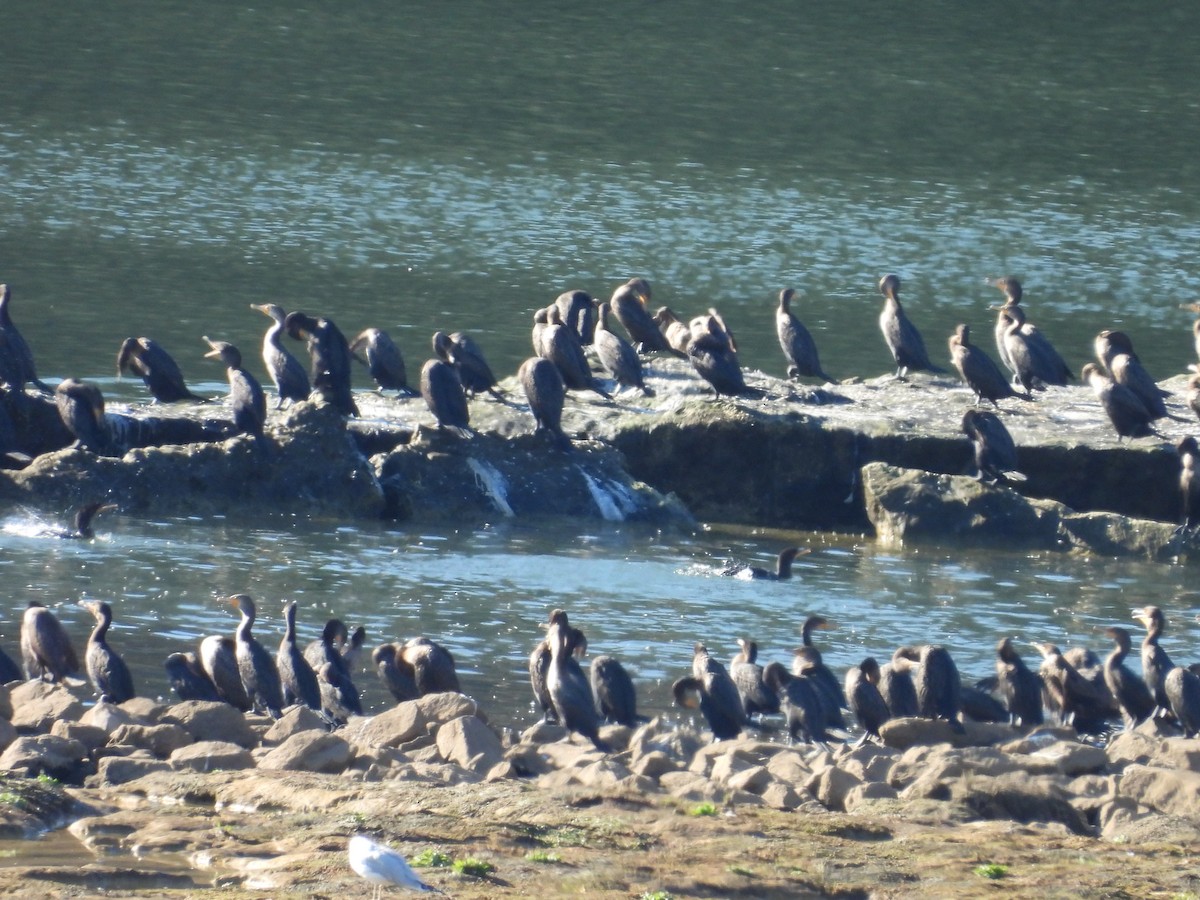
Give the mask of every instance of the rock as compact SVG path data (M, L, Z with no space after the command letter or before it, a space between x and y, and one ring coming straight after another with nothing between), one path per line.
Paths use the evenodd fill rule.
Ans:
M757 795L761 795L774 780L765 766L759 766L753 766L731 774L724 782L727 787L733 790Z
M1005 742L1013 736L1012 728L1007 725L966 721L962 723L963 731L956 731L946 720L934 720L912 717L890 719L880 727L880 736L886 747L903 750L916 745L950 744L957 747L980 746L991 746Z
M275 748L268 751L258 761L258 766L263 769L333 773L338 773L345 769L353 757L352 747L344 740L335 734L310 731L304 731L294 735Z
M538 722L521 732L520 743L541 744L564 740L568 734L567 729L561 725L554 723Z
M104 729L93 725L87 725L67 720L61 720L54 723L51 729L50 734L72 740L76 740L83 744L92 753L108 743L109 735ZM0 733L5 727L0 724ZM6 741L3 746L8 746Z
M197 741L222 741L234 743L245 748L253 748L259 744L259 736L251 727L243 713L226 703L206 701L184 701L171 706L161 715L161 722L168 724L173 723L181 726Z
M779 781L790 784L805 784L812 773L812 769L805 761L801 753L795 750L787 750L777 754L767 761L766 767L771 775Z
M503 780L518 777L522 774L511 760L505 759L493 766L485 775L485 781L490 782Z
M900 755L896 750L873 743L866 743L858 747L847 749L836 758L836 765L863 781L884 782L888 780L891 768Z
M170 765L164 761L147 757L106 757L99 760L97 772L89 781L101 785L118 785L133 781L151 773L170 770Z
M708 777L718 784L727 784L733 775L748 769L761 767L758 761L752 754L731 745L729 752L716 756L708 770ZM701 773L705 771L703 767L699 768L688 767L690 771ZM699 753L696 759L702 759ZM696 765L695 759L692 766Z
M585 787L597 789L612 789L631 776L630 770L621 763L610 757L606 757L595 761L580 769L576 770L579 783Z
M1072 779L1066 787L1067 794L1071 799L1072 804L1086 814L1098 812L1100 808L1117 797L1117 777L1110 775L1084 774Z
M664 773L679 770L680 766L676 760L661 751L651 751L635 758L630 768L636 774L656 780Z
M1084 815L1072 806L1065 790L1050 777L1042 776L1031 777L1024 773L1014 772L989 778L974 776L968 779L958 779L950 784L952 796L984 819L1007 819L1022 823L1059 823L1075 834L1090 835L1092 831Z
M136 721L147 724L151 724L157 722L167 707L147 697L138 696L130 699L119 705L121 710L128 714Z
M172 768L199 772L240 770L255 767L254 758L248 750L234 743L221 741L200 741L180 748L171 754L169 761Z
M25 682L14 682L11 686L0 684L0 719L11 720L14 708L11 696L11 690Z
M264 744L277 745L293 735L307 730L329 731L329 722L316 712L304 706L293 705L276 721L267 729L262 738Z
M105 733L110 735L117 729L125 725L144 724L119 706L106 703L98 703L87 710L79 719L81 724L102 729Z
M417 701L406 701L373 717L354 723L358 727L346 729L348 738L354 742L373 747L397 747L427 734L427 724L431 721Z
M442 724L464 716L471 716L486 723L486 715L483 714L475 700L460 693L447 692L445 693L428 694L413 701L423 714L428 722Z
M761 795L764 804L772 808L782 810L794 810L803 802L801 796L788 784L779 780L772 779L763 791Z
M125 724L115 729L109 737L109 743L113 745L123 745L145 749L158 759L166 759L176 750L194 742L187 729L175 724L165 724L148 726Z
M1188 771L1172 770L1137 764L1130 764L1125 767L1118 783L1119 795L1133 800L1142 806L1200 823L1200 773Z
M865 782L854 785L846 792L843 802L844 809L848 813L854 812L874 801L889 801L894 800L899 796L897 791L888 784L880 782Z
M1108 756L1103 748L1075 742L1060 742L1031 754L1032 758L1046 761L1052 764L1057 771L1070 777L1104 771L1108 765Z
M10 722L18 732L24 734L36 734L48 732L55 722L61 720L78 720L83 712L83 704L64 685L32 680L13 686L9 692L13 707Z
M858 778L835 766L828 765L814 771L805 785L806 789L827 809L844 813L846 797L850 790L863 783Z
M86 747L80 742L52 735L41 735L17 737L0 756L0 771L18 771L30 776L45 774L67 783L79 784L87 771L89 754Z
M481 774L486 772L504 759L504 751L496 734L484 722L472 715L465 715L444 723L437 731L437 745L439 754L446 760Z
M709 779L701 775L689 771L665 772L659 779L659 783L662 789L678 799L694 802L714 799L717 795L718 789Z

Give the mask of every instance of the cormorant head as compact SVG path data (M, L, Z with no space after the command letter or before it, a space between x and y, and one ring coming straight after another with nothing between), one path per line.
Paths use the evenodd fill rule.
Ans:
M241 367L242 359L240 352L236 346L230 343L222 341L214 341L204 335L203 340L212 348L208 353L204 354L206 358L219 358L227 368L237 369Z
M1023 295L1022 285L1018 279L1012 276L1005 276L994 281L993 285L1002 291L1006 295L1008 303L1013 304L1019 304Z
M894 298L900 291L901 284L899 276L889 273L882 277L878 284L878 289L883 296L890 298Z

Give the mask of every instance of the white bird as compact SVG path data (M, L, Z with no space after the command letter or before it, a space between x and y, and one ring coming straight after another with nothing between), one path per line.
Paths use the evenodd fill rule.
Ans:
M423 882L412 869L400 853L376 842L364 835L355 835L350 839L348 849L350 865L354 872L374 885L373 900L379 900L384 885L396 885L410 890L439 893L443 892Z

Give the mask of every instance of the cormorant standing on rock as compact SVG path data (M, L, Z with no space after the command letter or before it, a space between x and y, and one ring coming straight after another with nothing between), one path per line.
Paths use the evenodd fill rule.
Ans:
M366 367L380 390L395 390L406 396L415 396L417 392L408 386L405 365L400 349L387 332L377 328L368 328L361 332L349 345L351 354Z
M215 687L223 700L243 712L250 710L252 705L241 679L237 656L236 643L232 637L221 635L211 635L204 638L199 645L199 657L200 665Z
M276 666L280 681L283 705L301 704L315 711L322 711L321 691L316 674L296 642L296 601L292 600L283 607L285 631L276 656Z
M253 635L252 630L256 615L255 603L248 595L238 594L229 598L228 602L238 608L242 617L236 632L235 649L239 674L247 696L254 708L266 712L274 719L280 718L283 701L279 675L275 662Z
M1105 661L1103 670L1105 683L1121 710L1126 729L1130 730L1154 714L1156 703L1146 683L1126 666L1124 662L1131 648L1131 637L1126 629L1114 626L1106 629L1106 635L1114 640L1115 647Z
M1171 395L1160 388L1142 364L1133 349L1132 341L1123 331L1103 330L1094 339L1094 348L1098 361L1109 373L1115 382L1125 386L1135 394L1150 414L1152 420L1170 416L1165 406L1164 397Z
M593 658L589 673L590 684L600 717L612 723L634 728L638 721L636 691L632 679L627 671L618 660L611 656L604 655Z
M631 387L639 389L645 397L655 396L654 391L645 385L643 370L639 356L631 344L610 329L608 319L610 306L602 302L597 304L598 320L592 336L592 345L603 368L612 375L619 387Z
M444 647L424 636L418 636L408 640L398 651L398 659L412 670L418 690L422 696L433 693L451 692L460 693L461 689L453 657Z
M903 378L909 370L924 370L935 373L944 373L946 370L931 364L923 340L915 325L908 319L898 299L901 281L896 274L887 274L879 281L879 290L886 300L879 318L879 325L883 336L897 366L896 377Z
M781 708L786 711L790 743L794 743L799 740L824 746L827 740L825 707L816 688L807 677L792 675L782 664L773 661L765 667L763 675L764 683L781 697Z
M1179 440L1175 446L1180 459L1180 474L1179 481L1182 505L1182 520L1179 531L1188 530L1200 524L1200 477L1197 473L1197 460L1200 453L1196 439L1189 435Z
M861 745L873 737L880 738L879 728L891 718L888 707L878 687L880 676L880 667L874 657L867 657L859 665L848 669L845 678L844 688L850 709L860 726L864 729L864 733L857 743Z
M879 688L893 718L914 717L921 715L912 673L914 665L905 654L909 648L900 646L894 651L891 662L881 667L880 673Z
M820 652L813 646L802 646L794 649L791 667L793 676L806 679L815 689L823 711L825 724L830 727L845 729L845 724L842 709L848 708L842 684L829 668L823 662Z
M0 284L0 377L17 393L23 392L26 383L33 383L42 393L49 394L53 391L37 377L32 350L12 320L9 305L11 301L11 288L6 284Z
M736 738L746 724L746 714L736 686L723 665L711 656L703 643L697 642L693 649L692 675L679 678L673 683L672 690L676 703L682 707L692 709L698 705L716 740Z
M797 555L808 554L809 550L796 547L787 547L778 554L775 568L771 570L756 566L737 564L730 565L723 569L720 574L724 576L737 578L741 580L786 580L791 578L794 559Z
M779 293L778 306L775 315L777 336L782 350L788 361L787 374L789 378L808 377L815 377L827 382L835 380L825 373L821 367L817 347L809 331L791 311L790 304L797 293L793 288L786 288Z
M671 352L681 357L686 357L688 345L691 339L691 331L687 323L682 322L672 309L664 306L659 308L654 315L653 319L666 339L668 345Z
M991 401L995 407L999 408L998 400L1013 397L1028 401L1033 400L1032 395L1015 391L1010 383L993 360L982 348L970 343L970 327L960 323L948 341L951 361L963 380L976 395L975 406L985 399Z
M596 320L596 314L593 298L586 292L579 289L561 293L555 300L553 304L559 311L562 322L576 333L582 345L589 345L593 343Z
M1044 722L1041 678L1027 666L1013 645L1011 638L1005 637L998 642L996 649L996 668L998 689L1008 713L1009 721L1024 728L1031 728Z
M212 349L204 356L219 359L227 368L227 374L230 386L229 401L232 410L234 424L238 433L251 435L261 451L269 452L271 445L265 434L266 410L265 394L257 379L242 367L242 357L237 347L228 342L213 341L205 335L204 339Z
M599 384L593 376L578 335L562 321L558 308L553 306L549 308L549 321L541 336L542 355L557 367L567 390L590 390L611 401L611 397Z
M95 689L100 703L120 704L136 696L128 664L107 643L106 637L113 619L111 607L108 603L97 601L81 601L79 605L89 610L97 621L88 641L85 658L88 675Z
M176 652L168 655L163 664L172 690L181 701L194 700L213 702L223 702L223 698L202 668L195 654L190 652Z
M722 326L717 316L711 314L694 319L691 323L691 339L688 345L687 355L698 375L712 387L715 399L721 396L762 396L762 391L746 386L740 363L729 334Z
M448 335L438 330L432 337L433 352L439 359L452 365L458 374L464 391L468 398L473 398L477 393L485 391L498 401L504 402L504 398L497 388L497 381L478 343L468 335L462 332L454 332Z
M275 408L279 409L285 400L302 401L310 397L311 387L308 376L302 365L284 346L281 339L287 314L283 308L275 304L251 304L252 308L271 318L274 322L264 335L262 350L263 362L277 390L278 398Z
M584 674L572 651L573 638L571 628L562 609L551 612L547 641L550 647L551 659L546 674L546 686L559 722L570 732L575 732L589 739L599 751L606 753L611 749L599 736L599 719L588 679Z
M764 683L763 668L757 662L758 647L756 642L738 637L739 653L732 658L729 668L729 673L736 686L747 716L778 713L780 709L780 700L778 694Z
M968 409L962 420L962 430L972 442L978 479L1002 483L1026 480L1026 476L1017 470L1016 447L1010 434L1000 419L993 413L984 410Z
M542 723L557 723L558 719L546 683L546 677L552 655L548 636L535 646L529 657L528 667L532 689L535 700L542 711ZM560 625L567 632L568 642L568 651L578 659L587 653L587 639L582 631L569 625L566 612L556 609L552 614L561 612ZM551 623L547 622L543 627L548 629Z
M640 353L672 350L666 338L649 313L647 307L650 299L651 289L648 282L641 278L632 278L614 291L610 301L612 313L626 330L633 345Z
M517 373L535 421L535 433L545 430L550 433L561 450L569 450L572 445L562 428L561 421L565 397L565 387L558 369L551 361L539 357L530 357L523 362Z
M914 684L921 716L930 719L943 719L949 722L954 730L960 732L964 729L960 721L961 707L961 680L956 666L949 652L939 645L924 645L919 648L903 648L903 655L911 661L919 663L920 667L914 679Z
M1026 390L1041 389L1049 385L1064 386L1074 377L1069 367L1048 339L1032 324L1027 322L1021 302L1023 290L1018 279L1009 276L995 281L994 285L1006 295L1006 303L999 307L995 333L997 349L1003 363L1011 370Z
M1188 669L1181 667L1175 667L1168 672L1164 680L1164 691L1169 702L1170 710L1175 716L1186 737L1193 738L1200 732L1200 678Z
M69 378L62 381L54 391L56 406L60 417L66 428L75 438L75 447L99 454L107 448L110 442L110 435L105 413L105 403L101 391L95 386L73 378Z
M420 392L429 410L436 420L438 429L445 429L464 437L470 437L473 433L469 424L469 412L466 395L455 367L449 363L439 359L430 359L423 365L420 382Z
M395 643L386 643L373 650L372 657L380 680L399 703L419 698L420 693L411 667L400 659L400 649Z
M78 658L65 629L51 611L35 601L30 601L23 615L20 632L20 644L25 677L30 680L37 679L60 682L67 676L77 674L80 670Z
M1165 617L1158 606L1149 605L1132 612L1132 618L1140 622L1147 630L1141 646L1142 677L1155 699L1159 712L1171 710L1169 700L1163 688L1166 673L1175 667L1166 651L1158 643L1165 628Z
M310 642L305 648L303 656L320 680L322 668L326 665L331 666L332 676L328 680L337 691L341 702L352 714L362 715L361 699L352 677L352 667L335 645L339 642L346 645L348 632L346 626L340 619L332 618L325 623L320 639ZM365 630L360 628L356 633L362 641L365 637ZM325 692L322 687L322 695L323 701Z
M1048 705L1052 708L1057 708L1061 724L1073 726L1077 732L1085 734L1099 734L1105 730L1108 717L1117 711L1113 702L1102 682L1099 688L1083 676L1064 656L1058 647L1049 642L1032 644L1043 654L1043 661L1039 671L1050 701Z
M206 402L205 398L199 397L188 389L178 364L160 344L147 337L129 338L123 341L117 357L117 377L128 370L141 378L157 402L166 403L181 401L191 401Z
M347 340L332 320L322 317L315 318L295 310L287 315L284 325L285 330L293 339L306 341L311 359L311 381L313 390L344 415L357 417L359 412L352 395L351 384L351 354Z
M1093 392L1101 404L1118 436L1118 443L1123 437L1133 438L1157 435L1151 424L1153 416L1133 391L1123 385L1116 383L1095 363L1089 363L1083 367L1081 379L1092 387Z

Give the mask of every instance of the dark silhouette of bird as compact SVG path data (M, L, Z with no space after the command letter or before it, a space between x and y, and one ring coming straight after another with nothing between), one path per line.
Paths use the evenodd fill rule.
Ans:
M625 329L633 346L641 353L672 350L666 338L647 309L651 294L650 284L643 278L633 278L616 288L609 302L612 313Z
M1077 669L1054 644L1048 642L1032 644L1042 653L1043 659L1039 672L1046 690L1049 707L1057 712L1061 724L1071 726L1080 734L1100 734L1106 729L1108 717L1117 713L1116 705L1102 681L1099 686L1081 675Z
M393 643L385 643L376 648L371 655L381 682L399 703L417 699L420 695L411 665L401 660L399 652L401 648Z
M1014 646L1011 638L1005 636L997 644L996 657L997 686L1011 723L1028 729L1041 724L1044 720L1042 693L1042 681L1039 675L1028 667Z
M599 736L600 719L588 679L574 656L572 630L562 610L553 610L547 635L551 658L546 673L546 688L550 696L558 721L570 732L577 733L586 738L599 750L606 753L612 749Z
M568 326L563 323L559 309L553 306L549 310L549 320L541 336L542 356L557 367L567 390L585 390L593 392L610 401L611 397L592 374L582 344L577 334Z
M1141 647L1142 678L1153 695L1158 708L1156 713L1170 710L1170 703L1163 686L1166 675L1174 666L1167 652L1159 643L1162 634L1165 629L1165 617L1160 608L1152 604L1132 611L1132 617L1143 625L1146 630Z
M571 442L563 430L561 422L565 398L565 387L557 367L546 358L532 357L524 361L517 372L518 379L525 394L535 421L535 433L545 432L551 435L554 442L562 451L571 449Z
M977 476L980 480L1004 483L1026 480L1026 476L1017 469L1016 447L1010 434L1000 419L993 413L984 410L968 409L962 420L962 431L972 441Z
M889 274L880 279L879 289L885 300L884 306L879 318L880 330L897 366L896 377L901 379L911 370L922 370L943 374L945 370L931 363L920 333L916 327L908 318L898 298L901 282L897 275Z
M386 331L376 328L368 328L361 332L349 345L350 352L358 361L365 365L380 391L387 390L394 390L406 396L414 396L418 393L408 385L404 359L398 346Z
M999 400L1014 397L1028 401L1033 399L1031 394L1015 390L996 364L984 350L970 342L970 330L968 325L960 323L948 341L951 361L963 380L976 395L975 405L986 399L999 409Z
M226 367L230 387L229 402L233 415L234 425L238 433L251 435L260 451L270 453L271 444L265 433L266 411L265 393L256 378L243 368L241 354L237 347L230 343L222 341L213 341L205 335L204 339L211 348L206 357L219 359Z
M617 659L608 655L594 657L589 668L589 679L598 714L604 721L633 728L641 719L637 713L636 689L629 673Z
M111 606L105 602L84 600L79 604L90 611L96 620L96 624L89 638L85 655L85 662L88 676L96 691L99 703L120 704L134 697L135 693L131 673L123 658L108 645L107 636L113 618Z
M894 651L891 662L882 666L880 670L879 688L892 716L896 718L920 716L920 709L912 672L917 667L906 655L909 648L901 646Z
M49 394L53 391L37 377L35 364L32 350L12 320L10 308L12 293L9 284L0 284L0 380L7 384L11 390L17 393L23 392L25 384L31 383L42 393Z
M1120 708L1126 729L1131 729L1154 714L1156 703L1145 681L1130 670L1124 663L1131 648L1130 634L1126 629L1114 626L1106 629L1105 634L1114 640L1114 648L1104 662L1103 672L1105 684Z
M141 378L156 402L167 403L183 401L207 402L205 398L196 395L187 387L178 364L160 344L147 337L129 338L123 341L117 356L117 377L128 371Z
M229 598L228 602L239 610L242 618L235 635L235 650L238 669L246 696L256 710L265 712L277 719L281 714L283 700L279 674L274 660L253 635L252 630L256 617L256 607L252 598L244 594L238 594Z
M697 374L708 383L714 393L714 399L723 396L738 396L761 397L763 392L746 385L738 356L730 335L716 315L700 316L691 322L691 338L688 345L687 356Z
M848 669L845 677L844 690L851 711L864 732L857 744L861 745L872 738L880 738L879 728L891 718L889 709L878 687L880 676L880 666L874 657L867 657L859 665Z
M243 685L237 657L236 643L234 638L226 635L210 635L200 641L198 656L200 665L216 689L222 700L244 712L252 709L252 704Z
M733 577L742 580L787 580L791 578L793 562L798 555L805 555L811 551L795 547L788 547L781 551L777 557L775 567L771 569L745 564L732 564L721 570L720 575L728 577Z
M777 336L782 350L788 362L787 372L788 378L815 377L827 382L835 380L822 370L815 342L809 331L791 311L790 305L797 292L792 288L787 288L779 292L777 309L775 315Z
M541 723L558 723L558 718L545 681L552 657L548 634L534 648L531 652L528 663L531 686L535 700L542 712ZM586 654L588 645L586 637L580 629L571 626L564 610L554 610L551 616L556 612L561 613L559 625L566 632L568 644L567 650L578 659ZM548 630L551 624L548 620L542 627Z
M1093 343L1098 363L1106 369L1116 383L1125 386L1141 400L1153 420L1170 416L1163 398L1170 396L1170 392L1161 389L1143 365L1134 351L1132 341L1126 333L1113 330L1105 330L1098 333Z
M647 397L655 396L654 391L646 386L640 357L630 343L609 328L609 304L601 302L597 304L598 320L594 329L591 343L602 366L614 379L620 388L637 388Z
M1151 424L1153 417L1139 398L1128 387L1114 382L1097 364L1089 363L1083 367L1081 379L1090 386L1105 412L1118 436L1118 443L1122 439L1158 435Z
M409 639L398 650L398 659L411 669L419 692L422 696L433 693L452 692L461 692L461 688L457 675L455 663L452 655L446 648L427 637L420 636Z
M59 682L69 675L76 675L81 672L78 657L65 630L55 615L40 603L31 600L23 614L20 632L20 644L25 678Z
M296 637L296 601L292 600L283 606L285 629L276 657L276 668L279 676L283 705L301 704L315 711L322 711L321 690L316 673L297 644Z
M93 525L96 516L101 513L117 509L117 504L103 501L94 501L83 505L76 510L72 520L72 527L68 529L56 529L51 532L53 536L65 539L89 540L95 537Z
M691 338L691 331L689 325L678 318L676 314L671 308L663 306L659 308L653 316L653 320L663 334L672 353L678 356L686 358L687 348Z
M676 703L683 708L699 708L716 740L735 738L746 725L746 714L736 686L723 665L710 655L704 644L697 642L693 650L692 674L678 679L673 683L672 690Z
M195 654L191 652L175 652L168 655L164 661L164 665L171 688L181 701L194 700L212 702L222 702L223 698L204 670Z
M1027 322L1021 302L1023 290L1019 281L1011 275L994 281L994 285L1005 294L1006 302L999 308L995 332L997 349L1002 361L1027 391L1053 386L1064 386L1075 377L1069 367L1050 341L1031 323Z
M273 322L264 335L262 353L263 362L276 388L278 397L275 408L279 409L285 401L304 401L310 396L311 386L308 375L303 366L285 347L282 341L287 313L283 308L275 304L251 304L252 308L271 318Z
M62 381L54 390L56 407L62 422L75 439L74 447L99 454L105 452L110 446L110 431L106 420L104 397L97 386L72 378Z
M780 699L777 693L765 684L763 674L763 667L757 663L758 649L757 643L743 638L738 638L739 652L732 658L728 671L737 689L747 716L778 713L780 709Z
M930 719L941 719L949 722L954 730L961 731L962 725L960 719L962 704L961 700L962 686L957 667L948 651L943 647L936 645L924 645L918 648L903 648L903 656L920 665L913 679L921 716Z
M436 422L438 430L446 430L463 437L470 437L473 433L469 424L469 411L467 401L459 375L454 366L440 359L429 359L422 367L420 382L420 392Z
M497 387L498 382L479 344L469 335L463 332L453 332L448 335L438 330L432 337L432 344L436 357L453 366L459 377L462 387L468 398L473 398L477 393L486 392L499 401L504 402L504 397Z
M584 346L591 345L594 339L594 332L596 325L596 316L595 301L587 292L580 290L572 290L560 294L555 300L553 305L559 310L561 321L575 332Z
M347 340L332 320L324 317L313 317L297 310L287 314L284 323L284 329L293 339L306 341L311 363L310 369L312 390L344 415L357 417L359 412L352 393L351 354Z
M828 739L826 728L826 711L817 689L809 678L792 674L779 662L773 661L766 666L763 673L764 683L778 694L781 700L781 707L786 713L790 744L799 741L825 746Z

